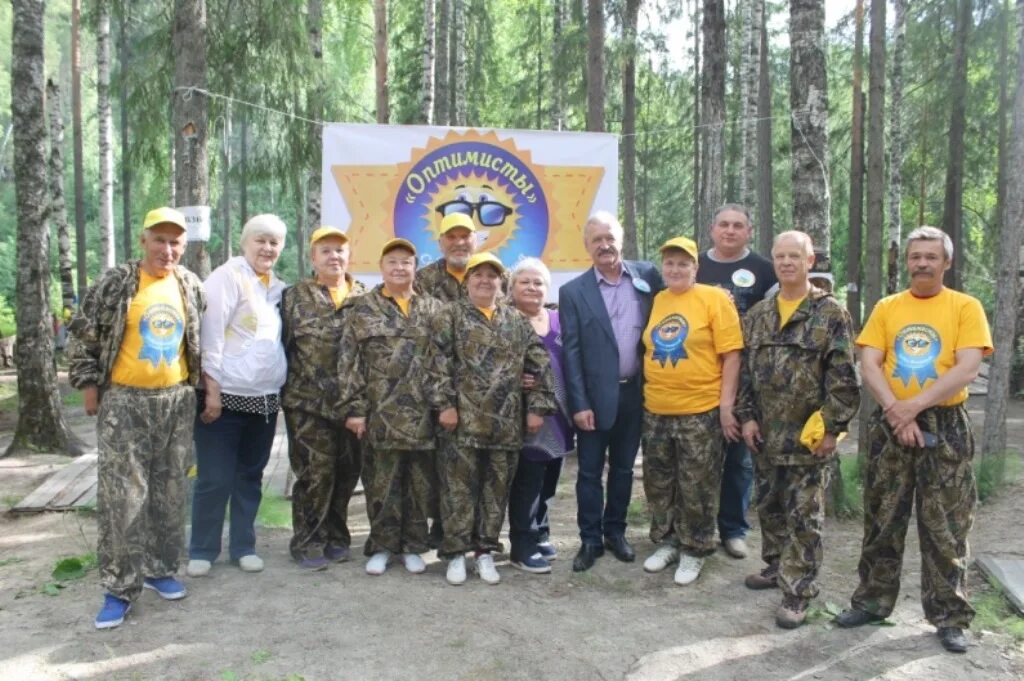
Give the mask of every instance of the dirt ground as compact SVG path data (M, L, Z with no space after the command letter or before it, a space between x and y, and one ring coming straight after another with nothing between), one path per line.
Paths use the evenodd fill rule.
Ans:
M753 556L737 561L720 552L709 559L700 580L687 588L673 585L671 569L659 575L644 574L640 561L653 549L641 522L628 528L641 560L627 565L606 554L588 574L572 574L570 561L578 546L573 491L575 464L569 461L554 507L553 538L560 553L551 575L526 575L499 561L502 584L489 587L473 576L460 588L446 585L443 566L431 553L427 573L414 576L395 564L380 578L365 575L363 558L314 574L302 574L287 557L288 530L262 529L258 545L267 567L253 576L218 562L208 578L186 580L190 595L180 602L163 602L152 592L144 593L123 627L98 633L91 622L102 599L94 571L48 596L51 572L57 559L95 551L95 522L89 513L0 516L0 676L1 680L114 679L238 680L427 679L531 679L664 681L680 679L804 680L1024 679L1024 648L1004 634L972 629L970 653L958 657L944 652L923 616L919 601L919 561L916 537L909 538L901 601L890 626L870 626L848 632L829 625L825 607L845 605L854 586L861 531L859 522L829 520L825 562L815 620L792 633L777 629L772 618L779 592L750 592L742 586L743 576L759 569L757 528L749 536ZM971 541L973 553L993 552L1024 557L1024 482L1019 480L980 508ZM67 460L58 456L0 459L0 496L6 509ZM1010 443L1024 442L1024 404L1016 403L1011 410ZM357 548L368 532L361 498L351 510ZM979 429L983 415L975 408L972 414ZM975 588L984 580L972 569ZM83 424L81 408L70 415Z

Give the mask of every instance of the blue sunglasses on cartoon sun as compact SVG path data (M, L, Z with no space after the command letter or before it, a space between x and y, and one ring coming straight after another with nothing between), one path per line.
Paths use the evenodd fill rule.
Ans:
M456 213L462 213L472 217L476 212L480 225L487 227L492 227L502 225L508 216L512 214L513 209L483 195L479 201L475 202L460 198L441 204L436 209L443 217Z

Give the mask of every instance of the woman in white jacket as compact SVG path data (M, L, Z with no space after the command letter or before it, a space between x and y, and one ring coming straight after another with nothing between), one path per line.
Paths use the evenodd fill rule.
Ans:
M205 576L220 553L225 511L230 501L229 558L245 572L261 572L264 562L256 555L254 522L261 499L262 473L268 461L275 433L280 390L286 379L286 359L281 340L280 300L285 284L271 271L283 248L287 228L277 216L267 214L254 216L244 226L241 238L242 256L234 257L215 270L204 283L208 304L200 326L203 376L194 436L198 469L192 508L192 526L187 573L191 577Z

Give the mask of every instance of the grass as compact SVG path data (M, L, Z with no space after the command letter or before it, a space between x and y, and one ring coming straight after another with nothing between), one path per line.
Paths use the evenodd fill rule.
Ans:
M16 412L18 403L17 386L15 381L0 383L0 412Z
M858 457L853 455L839 457L839 464L842 481L842 492L841 497L837 499L834 493L829 501L833 504L830 510L834 516L844 518L861 518L863 511L863 489L861 472Z
M998 492L1000 488L1015 481L1018 477L1021 458L1014 452L1010 451L995 455L976 457L974 464L979 500L984 501Z
M282 528L287 529L292 527L291 502L281 496L273 495L264 495L259 508L256 521L260 526L271 528Z
M67 407L82 407L84 404L84 400L81 391L73 390L64 395L62 399L63 405Z
M627 509L627 524L637 527L649 527L651 516L646 501L643 499L638 498L631 501Z
M87 553L76 556L67 557L57 560L51 573L52 581L47 582L40 586L39 593L50 596L58 596L63 589L67 587L67 582L81 579L98 565L95 553Z
M4 559L0 559L0 567L17 564L22 562L26 559L16 556Z
M975 618L971 625L973 629L982 629L1002 633L1010 636L1018 643L1024 642L1024 619L1012 608L998 584L990 582L988 588L976 594L972 601L972 605L976 611Z

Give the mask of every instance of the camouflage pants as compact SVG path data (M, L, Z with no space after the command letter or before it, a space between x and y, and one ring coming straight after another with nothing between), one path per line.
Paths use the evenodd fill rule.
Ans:
M503 547L499 539L505 516L512 479L518 463L519 450L503 449L480 449L456 445L453 438L445 438L440 454L441 464L439 468L442 482L441 513L445 534L438 555L446 559L472 551L501 551Z
M926 618L935 626L968 627L974 615L966 594L965 575L968 562L968 534L973 524L977 496L973 469L974 439L965 405L953 407L936 407L921 413L917 420L922 429L938 436L938 446L931 448L905 448L898 444L879 410L872 416L869 432L869 451L864 490L864 535L859 566L860 583L852 598L853 606L881 616L888 616L894 608L899 591L905 540L911 514L912 503L916 503L917 526L921 553L921 600Z
M643 484L651 516L650 538L657 544L672 544L696 556L714 552L716 546L714 541L719 503L719 495L725 452L725 444L719 420L719 409L715 409L695 415L665 416L645 412L643 427Z
M370 531L365 547L366 556L386 550L392 553L425 553L428 549L428 536L427 519L428 501L433 493L434 451L402 451L374 448L367 442L363 443L363 475Z
M289 546L292 556L297 560L322 556L327 545L348 547L352 539L347 525L348 505L359 478L362 458L358 442L352 433L342 426L307 412L296 410L285 410L285 420L288 436L290 466L295 476L292 492L293 535Z
M767 564L779 563L779 585L784 593L810 599L819 595L815 581L823 561L823 531L825 516L825 495L829 473L827 465L794 466L772 465L756 456L756 502L762 536L762 557Z
M186 471L192 457L192 439L195 409L195 392L191 386L182 385L159 389L140 389L114 385L103 394L97 421L98 471L97 510L98 538L97 557L102 585L110 594L131 601L141 593L144 578L175 575L184 546L185 516L187 488Z

